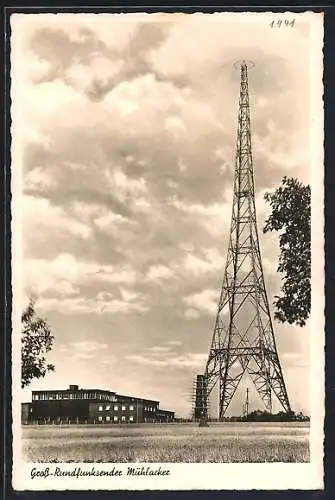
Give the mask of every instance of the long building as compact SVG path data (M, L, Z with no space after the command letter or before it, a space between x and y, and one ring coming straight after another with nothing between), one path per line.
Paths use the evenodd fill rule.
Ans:
M159 401L118 394L110 391L98 389L80 389L78 385L70 385L68 389L60 390L32 391L32 401L28 403L22 403L21 410L21 418L22 424L67 424L74 423L83 424L156 423L165 423L174 421L174 412L159 408Z

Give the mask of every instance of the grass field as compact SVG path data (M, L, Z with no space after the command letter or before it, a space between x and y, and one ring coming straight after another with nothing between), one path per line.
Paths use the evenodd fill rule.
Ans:
M165 462L309 462L309 423L229 423L211 424L209 428L200 428L195 424L94 425L32 426L23 426L23 449L26 460L30 462L152 462L156 463Z

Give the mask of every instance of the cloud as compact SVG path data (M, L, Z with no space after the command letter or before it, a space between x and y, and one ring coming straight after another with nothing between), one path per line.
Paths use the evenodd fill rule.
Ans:
M32 228L33 232L33 236L36 236L38 240L43 240L48 232L53 231L58 231L70 234L83 239L89 239L92 233L91 228L87 225L66 214L65 210L52 204L47 198L35 198L31 196L24 196L22 200L23 208L23 216L24 226L27 226L28 221L34 220L38 220L38 226ZM48 183L45 176L44 179L44 186Z
M45 311L58 311L64 315L79 314L89 315L92 314L116 314L139 313L145 313L151 309L145 304L143 297L137 302L130 302L117 299L107 300L82 297L66 297L60 301L58 298L52 298L44 297L39 299L39 307Z
M201 366L206 360L206 355L202 353L198 353L190 352L182 354L178 353L175 348L181 346L183 342L176 340L169 341L166 341L162 344L149 347L141 350L141 352L134 354L129 354L125 356L126 360L140 365L153 366L159 368L171 367L179 369L193 369Z
M98 263L81 261L77 260L74 255L68 254L58 254L56 258L51 261L37 258L26 260L24 264L24 277L25 289L40 296L46 293L54 293L57 297L70 295L79 293L79 287L88 283L92 284L96 283L108 285L121 284L134 284L136 279L136 275L133 269L128 266L122 267L117 267L109 265L102 266ZM78 298L71 299L73 303L81 307L82 302L78 302Z
M117 361L118 361L116 356L106 356L102 358L101 362L104 364L109 365L113 365L117 363Z
M229 202L209 204L210 205L196 204L190 204L178 199L175 195L168 199L168 204L175 208L178 211L187 214L192 217L197 218L198 223L202 225L208 232L210 234L216 237L222 235L224 228L226 228L230 221L231 215L231 211L232 195L231 188L226 189L224 198L229 200Z
M193 308L188 310L187 317L190 318L194 311L211 315L215 314L217 310L218 298L218 291L213 289L206 289L201 292L190 295L186 297L183 297L182 302L190 308Z
M198 256L193 253L188 253L184 260L183 266L187 272L190 272L197 276L198 275L210 273L214 271L223 271L226 259L219 252L216 248L209 248L202 251L201 257ZM205 258L201 258L203 256Z
M158 283L162 281L167 280L174 277L175 275L174 271L170 268L164 265L154 265L149 268L147 274L147 278L151 281Z
M63 116L67 116L71 121L71 109L83 109L87 108L86 98L62 80L58 79L51 82L45 82L37 84L23 85L22 90L18 96L17 108L19 115L14 115L14 120L23 120L19 126L31 128L34 130L46 127L51 120L59 121ZM15 79L13 84L20 84Z
M156 359L152 357L138 354L131 355L125 356L128 361L142 365L146 365L158 367L168 367L180 369L189 368L195 368L199 367L203 365L207 358L207 354L197 353L188 353L182 356L168 357L165 359Z
M67 344L63 344L60 346L60 350L63 354L65 359L69 360L78 361L83 361L91 359L95 357L99 353L100 357L100 351L104 351L108 349L108 344L101 343L93 341L82 341L80 342L70 342Z
M186 310L184 316L185 314L185 318L188 319L192 320L193 319L198 319L200 316L200 312L195 309L191 308L190 308Z
M168 201L170 205L174 207L178 210L184 212L196 215L205 216L214 216L221 215L224 211L225 205L216 204L207 205L195 204L188 204L184 202L179 200L175 197L171 197Z
M121 287L120 289L123 300L127 301L125 302L130 302L136 300L140 295L140 294L136 292L130 291Z
M100 55L91 58L90 65L79 64L70 66L66 71L64 77L67 82L77 90L81 92L87 93L91 92L94 85L98 85L104 87L108 84L109 80L116 76L121 70L125 63L121 60L112 61L108 58Z
M181 118L177 116L170 116L166 119L165 123L165 127L169 133L170 133L176 137L182 136L182 135L186 134L187 130Z
M51 189L54 185L54 181L47 173L43 167L36 167L28 173L25 179L25 184L27 191L31 190L43 192L47 189ZM47 200L44 201L47 202Z
M119 169L115 169L113 173L109 176L111 183L114 188L118 190L118 194L121 198L125 198L129 195L143 195L147 190L146 184L146 180L142 177L138 179L132 179L128 177Z
M169 352L171 348L170 346L155 346L148 348L148 350L150 353L159 354Z

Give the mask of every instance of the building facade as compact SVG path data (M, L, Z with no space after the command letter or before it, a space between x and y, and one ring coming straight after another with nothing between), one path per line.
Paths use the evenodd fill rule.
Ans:
M113 424L146 423L159 423L172 422L174 418L174 412L160 409L158 401L117 394L114 392L97 389L81 389L76 385L71 385L66 390L32 391L32 403L23 403L21 408L22 424Z

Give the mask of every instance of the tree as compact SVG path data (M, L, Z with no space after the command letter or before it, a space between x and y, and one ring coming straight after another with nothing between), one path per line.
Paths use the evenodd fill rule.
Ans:
M32 379L44 377L47 372L54 371L54 365L47 364L45 356L52 348L54 337L52 336L50 328L46 321L36 315L35 306L36 301L35 298L31 298L28 305L22 315L22 334L21 357L21 387L23 388L30 384Z
M300 326L304 326L310 314L311 302L311 214L310 203L311 193L309 185L305 186L295 178L289 178L285 176L282 181L282 185L272 193L266 193L264 197L271 207L271 213L265 221L263 232L276 231L280 232L279 238L280 252L278 270L282 275L281 295L275 297L274 305L276 309L274 317L282 323L296 324Z

